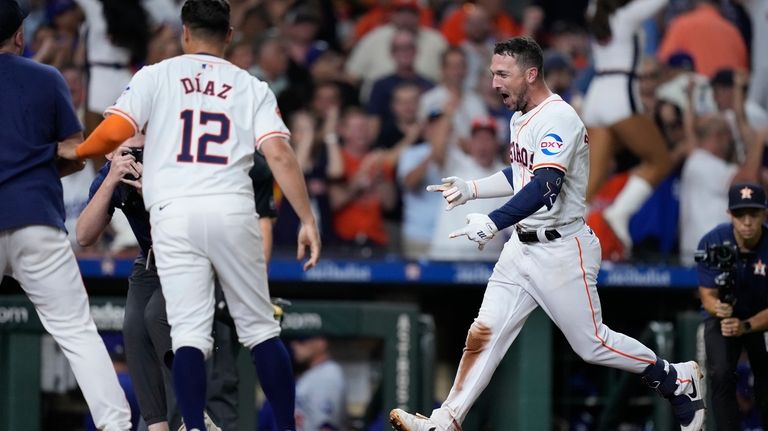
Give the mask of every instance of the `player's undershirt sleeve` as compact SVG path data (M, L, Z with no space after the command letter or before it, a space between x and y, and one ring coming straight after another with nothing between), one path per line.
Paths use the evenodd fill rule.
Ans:
M101 155L105 155L115 150L126 140L134 136L135 130L132 124L122 116L110 116L103 121L99 125L89 136L84 142L76 147L76 155L80 158L92 157Z
M263 81L255 85L255 97L258 105L255 110L253 128L254 132L255 148L258 150L263 142L274 137L282 137L286 139L290 139L290 133L282 119L274 94Z
M535 171L532 179L503 206L488 215L500 231L516 224L545 206L549 209L553 206L562 186L564 172L553 168L544 167Z

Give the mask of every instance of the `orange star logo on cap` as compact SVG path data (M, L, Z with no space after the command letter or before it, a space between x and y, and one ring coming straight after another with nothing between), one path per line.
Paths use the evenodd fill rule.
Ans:
M745 186L744 188L740 189L741 197L741 199L750 199L752 198L753 190L750 188Z

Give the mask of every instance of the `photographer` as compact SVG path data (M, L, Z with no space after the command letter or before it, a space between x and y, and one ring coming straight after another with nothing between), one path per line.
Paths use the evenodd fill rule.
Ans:
M697 259L698 263L699 290L703 307L710 315L705 322L705 344L707 359L706 365L711 391L711 412L715 415L716 430L741 430L741 420L736 398L737 364L742 350L746 350L754 376L754 387L757 407L760 412L764 426L768 425L768 339L765 332L768 328L768 280L765 275L768 262L768 226L764 225L766 218L766 195L762 187L756 184L743 183L730 186L728 211L732 223L719 225L703 237L699 244L700 255Z
M141 190L143 135L138 135L126 141L116 150L107 156L108 161L99 171L91 186L89 202L77 222L77 241L83 246L94 244L108 225L116 207L123 211L139 244L140 252L135 261L129 283L123 328L129 372L135 388L141 414L150 431L176 430L182 422L173 408L166 404L166 393L174 400L170 376L165 364L170 365L171 341L165 301L154 261L149 215L145 208ZM225 311L217 312L214 339L217 348L212 357L213 370L209 374L209 410L223 430L236 429L237 416L237 378L234 367L234 355L239 347L234 337L234 329L228 329L231 319ZM275 211L272 189L273 178L263 157L255 153L255 163L248 175L252 178L257 212L261 215L259 222L263 236L264 251L268 259L271 249L271 232ZM223 295L217 294L217 310L226 310L225 304L218 304ZM207 426L209 430L219 429L208 419Z

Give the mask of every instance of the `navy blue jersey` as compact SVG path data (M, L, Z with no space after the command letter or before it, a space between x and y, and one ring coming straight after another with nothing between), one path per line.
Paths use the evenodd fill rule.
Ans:
M768 307L768 279L766 275L766 266L768 262L768 226L764 225L759 243L753 253L742 253L743 259L739 260L735 277L735 285L734 292L736 299L734 307L734 317L745 319ZM726 241L736 245L732 224L726 223L718 226L704 236L699 243L698 250L705 250L708 245L721 244ZM717 288L714 279L721 271L709 268L700 262L697 269L700 286L707 288Z
M111 217L114 213L115 208L119 208L124 213L139 244L142 256L146 257L152 244L150 221L149 213L145 209L143 200L136 190L136 189L127 184L119 184L115 189L111 197L108 207L108 213ZM89 202L100 187L107 176L112 163L108 161L98 172L90 187L89 198Z
M0 230L12 229L30 225L47 225L64 229L65 214L61 184L55 162L58 142L82 130L81 125L73 108L69 90L61 74L55 69L12 54L0 54L0 167Z

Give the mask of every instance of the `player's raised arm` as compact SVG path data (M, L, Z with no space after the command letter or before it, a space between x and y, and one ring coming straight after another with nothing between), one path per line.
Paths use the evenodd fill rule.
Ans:
M136 130L130 122L121 116L111 115L100 124L91 134L85 142L79 143L75 141L69 142L63 142L59 144L58 153L59 157L70 160L78 160L101 155L105 155L113 151L119 147L121 143L134 136Z
M314 267L319 259L321 247L319 234L315 219L311 209L303 174L299 166L294 153L286 139L282 137L271 137L262 142L260 147L278 184L295 211L301 221L301 227L299 232L297 258L301 260L305 255L306 247L310 248L310 257L304 265L305 270Z

